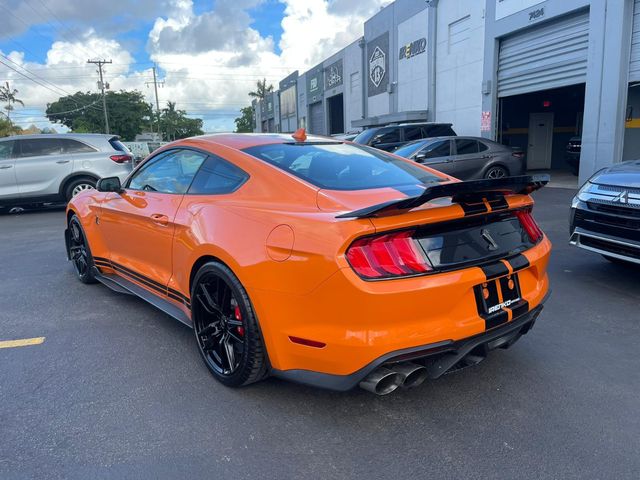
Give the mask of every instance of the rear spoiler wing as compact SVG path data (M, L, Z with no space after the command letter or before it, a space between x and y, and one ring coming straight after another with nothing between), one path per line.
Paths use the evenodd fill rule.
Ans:
M538 175L534 176L520 176L492 179L450 183L439 185L427 186L423 193L418 196L386 202L339 215L335 218L367 218L385 214L390 215L403 213L422 205L433 199L451 197L453 202L473 203L480 202L485 198L494 198L512 194L529 194L545 186L550 180L549 175Z

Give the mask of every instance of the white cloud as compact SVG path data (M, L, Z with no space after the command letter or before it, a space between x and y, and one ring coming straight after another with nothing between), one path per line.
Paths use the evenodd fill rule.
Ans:
M165 80L164 88L159 90L161 103L171 100L195 116L203 116L206 130L229 130L234 127L233 119L240 107L249 104L248 92L254 88L257 80L265 77L277 87L277 82L295 69L303 72L358 38L363 32L363 22L391 0L376 0L365 2L353 0L281 0L286 7L282 24L283 31L279 45L281 53L276 53L273 37L263 37L252 25L253 21L247 11L264 0L217 0L211 10L195 15L192 0L173 0L164 8L168 16L156 18L148 36L147 49L151 59L159 64ZM11 52L9 59L46 78L65 91L95 91L97 78L94 66L86 64L88 50L114 62L106 67L106 78L113 90L136 89L143 91L150 102L154 102L153 89L144 86L151 78L151 69L134 70L131 65L134 60L120 42L92 29L88 29L75 41L57 41L52 44L44 64L25 62L23 52ZM54 88L60 95L24 79L10 71L9 76L30 108L39 107L44 111L45 103L54 101L63 93Z

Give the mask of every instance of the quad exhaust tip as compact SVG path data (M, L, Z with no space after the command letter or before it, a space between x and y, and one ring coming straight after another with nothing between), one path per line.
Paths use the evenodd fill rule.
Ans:
M388 367L380 367L372 372L359 384L361 388L377 395L386 395L391 393L401 386L404 388L413 388L418 386L424 382L428 375L427 369L423 366L408 362L398 364Z

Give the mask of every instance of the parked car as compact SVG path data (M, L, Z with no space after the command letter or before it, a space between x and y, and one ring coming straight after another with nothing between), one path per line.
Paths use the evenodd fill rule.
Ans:
M581 149L581 136L576 136L572 137L566 147L565 158L566 161L575 175L579 175L579 168Z
M347 141L353 141L355 138L359 133L357 132L355 133L335 134L331 136L333 139Z
M478 137L459 137L440 137L412 142L394 151L394 154L410 159L462 180L478 179L483 178L492 179L520 175L526 173L526 165L525 154L521 150L499 144L493 141Z
M99 178L117 176L123 180L132 170L132 156L128 149L120 142L117 136L96 134L47 134L45 135L29 135L0 138L0 206L32 204L67 201L83 190L94 188Z
M594 175L582 187L572 201L570 221L570 243L578 247L598 253L612 261L640 264L640 160L625 162L601 170Z
M137 167L123 185L118 177L100 179L96 190L84 191L69 202L65 236L68 254L82 283L100 282L117 291L133 293L193 328L195 340L206 366L219 382L235 387L253 383L269 375L336 390L348 390L358 385L377 394L389 393L402 384L407 387L481 361L489 350L509 347L533 326L549 290L546 268L551 246L530 215L534 200L527 194L546 183L527 176L457 183L432 169L372 148L298 133L291 135L220 134L180 140L158 150ZM429 208L419 208L434 199Z
M386 151L392 151L405 144L412 141L427 138L445 136L456 136L451 123L438 123L426 122L424 123L418 123L402 124L370 128L362 132L355 137L353 141L358 144L371 146Z

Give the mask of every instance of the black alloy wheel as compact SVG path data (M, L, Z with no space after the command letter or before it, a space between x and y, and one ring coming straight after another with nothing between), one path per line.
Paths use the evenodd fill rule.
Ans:
M217 380L228 386L237 387L249 384L260 380L266 376L268 368L265 350L255 313L244 288L228 267L217 262L211 262L204 265L198 272L193 282L192 295L192 314L194 331L199 350L207 367Z
M73 215L68 225L69 233L69 256L74 266L77 276L81 282L88 284L97 282L92 270L93 265L94 265L89 246L83 229L77 216Z

